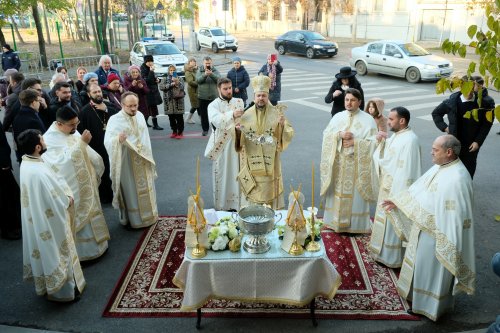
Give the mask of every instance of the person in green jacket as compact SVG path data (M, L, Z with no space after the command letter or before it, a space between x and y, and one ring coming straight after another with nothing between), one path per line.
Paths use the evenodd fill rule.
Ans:
M220 77L221 77L219 71L214 67L212 63L212 59L208 56L203 58L203 66L200 67L196 75L196 81L198 84L198 92L199 108L198 110L201 118L202 132L202 136L207 136L209 129L208 111L207 110L209 104L218 97L217 82Z

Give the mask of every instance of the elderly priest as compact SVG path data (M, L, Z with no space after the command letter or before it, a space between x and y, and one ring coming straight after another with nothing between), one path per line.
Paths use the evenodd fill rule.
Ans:
M120 221L123 225L135 228L147 227L155 223L158 218L158 213L154 180L156 176L156 166L153 158L149 134L144 116L138 111L139 101L138 96L132 92L125 92L121 98L122 110L116 114L110 117L105 134L104 143L110 159L111 177L114 196L113 201L113 207L120 210Z

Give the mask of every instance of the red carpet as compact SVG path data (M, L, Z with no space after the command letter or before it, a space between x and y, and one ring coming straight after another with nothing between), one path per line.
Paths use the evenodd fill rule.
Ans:
M181 290L172 283L172 279L184 256L184 241L185 217L161 217L157 224L145 232L139 242L115 288L103 313L104 317L185 317L196 316L195 312L179 312L183 295ZM342 283L337 294L332 301L318 296L316 300L316 318L418 320L418 317L407 314L408 304L398 295L395 285L397 278L392 270L379 265L372 260L367 251L369 236L343 236L330 231L323 231L322 235L328 256L342 277ZM242 316L247 317L309 317L309 307L295 307L287 305L242 302L225 300L211 300L202 308L203 316L224 317Z

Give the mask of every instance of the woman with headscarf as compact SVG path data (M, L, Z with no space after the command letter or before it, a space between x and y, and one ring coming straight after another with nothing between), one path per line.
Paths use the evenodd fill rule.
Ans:
M185 65L185 80L187 84L187 89L191 107L187 121L188 124L193 124L196 122L192 118L195 111L197 111L199 106L199 102L197 93L198 85L196 78L196 73L198 69L197 63L195 58L191 57Z
M124 91L121 82L120 78L116 73L112 73L107 76L107 85L100 85L103 92L103 95L107 94L108 101L112 103L117 110L122 110L121 101L121 96Z
M164 109L169 118L170 124L172 131L170 138L181 139L183 138L184 122L184 96L182 96L182 92L184 92L184 83L181 78L176 76L176 68L173 64L168 67L168 74L164 82L160 83L160 88L164 93L163 97L164 99Z
M158 84L161 80L156 77L155 73L154 60L153 55L144 55L144 63L140 66L141 76L145 81L150 91L150 93L146 95L147 101L148 110L144 114L147 126L151 127L148 122L148 118L151 117L153 124L153 130L163 130L163 128L158 125L157 114L158 116L158 105L162 104L162 98L158 88Z
M78 67L76 71L77 79L75 83L75 88L78 94L79 93L80 93L84 86L84 84L83 79L85 74L87 74L87 71L85 67Z
M358 73L347 66L340 69L339 73L335 75L336 79L333 83L328 93L325 97L325 103L329 104L333 102L331 113L332 117L337 113L345 110L344 100L345 98L345 91L349 88L354 88L360 91L362 98L362 102L359 109L364 110L364 93L361 87L360 83L355 76Z
M139 105L138 110L144 115L148 113L147 95L151 92L147 85L145 80L141 76L140 66L133 65L129 67L127 72L124 77L124 86L125 90L130 91L136 93L139 99Z
M234 67L229 70L227 77L231 80L232 84L233 93L233 97L240 98L243 100L245 107L248 97L246 88L249 86L250 82L249 74L248 73L243 65L241 65L241 58L235 57L232 59Z
M281 73L283 72L283 68L278 60L276 55L269 54L267 58L267 64L263 65L258 74L266 75L266 76L270 77L271 81L271 85L269 91L269 100L272 105L276 105L281 98Z

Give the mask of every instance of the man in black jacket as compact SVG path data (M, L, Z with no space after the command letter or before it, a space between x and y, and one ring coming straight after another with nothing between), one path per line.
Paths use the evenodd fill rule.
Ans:
M41 103L42 98L39 92L35 90L31 89L26 89L19 94L19 99L21 107L12 125L14 141L15 141L17 145L17 139L20 133L28 129L37 129L43 134L46 130L44 125L38 114ZM22 153L17 150L16 153L19 164L21 161Z
M17 53L14 52L11 48L9 44L5 44L2 48L3 53L2 54L2 69L5 71L9 69L14 69L19 70L21 66L21 62Z
M459 156L473 179L476 168L478 153L492 126L492 121L486 120L486 111L495 108L495 102L488 94L487 88L483 88L484 80L479 76L475 76L471 78L474 82L474 88L468 96L464 96L460 91L450 95L448 99L444 101L433 110L432 115L435 125L442 131L454 135L460 142L462 146ZM477 122L471 114L473 109L478 109L478 120ZM482 95L482 102L480 108L478 102L478 95L479 91ZM444 115L448 116L448 124L444 122Z
M28 78L23 81L22 86L22 90L31 89L35 90L41 94L40 102L40 106L38 110L38 114L44 125L47 130L53 122L50 120L49 111L50 99L48 95L42 88L42 83L40 79L36 78Z
M11 149L9 145L1 121L0 123L0 206L0 210L2 213L2 218L0 218L0 227L1 237L7 239L21 239L21 217L20 194L20 190L12 172Z
M81 105L79 101L72 95L71 85L66 82L57 82L54 86L52 90L54 93L54 97L51 99L49 107L49 118L51 123L56 120L56 116L57 110L63 106L67 105L71 107L78 113L79 113L81 109Z
M103 159L105 170L101 178L101 182L99 186L99 192L101 203L110 203L113 198L113 193L111 185L109 157L104 144L104 139L107 123L110 117L118 112L112 103L104 100L101 88L98 84L95 83L88 86L87 89L90 100L89 104L85 105L82 109L79 115L80 122L78 126L78 130L81 134L85 130L89 130L92 136L89 146L95 150Z
M5 132L9 130L15 117L16 117L19 110L20 106L18 99L19 94L22 90L22 84L25 78L22 73L17 72L10 76L10 87L11 91L9 95L7 96L6 101L6 105L5 110L6 110L3 122L3 128Z

